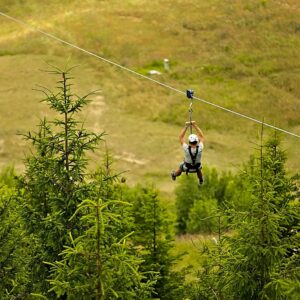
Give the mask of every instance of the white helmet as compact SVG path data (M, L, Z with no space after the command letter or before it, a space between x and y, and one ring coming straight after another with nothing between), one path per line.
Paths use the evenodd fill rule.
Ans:
M195 134L190 134L188 138L188 140L190 143L199 142L198 136Z

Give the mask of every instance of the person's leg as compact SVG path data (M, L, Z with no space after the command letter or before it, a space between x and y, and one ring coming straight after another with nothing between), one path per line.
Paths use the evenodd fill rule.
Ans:
M199 168L198 170L197 168L197 175L199 180L199 184L203 184L204 181L202 171L201 169L203 168Z
M182 173L182 171L183 170L179 169L174 172L176 173L174 173L176 177L180 176Z
M176 178L176 177L180 176L182 174L183 168L183 162L176 171L172 171L171 174L172 181L173 179L175 182Z

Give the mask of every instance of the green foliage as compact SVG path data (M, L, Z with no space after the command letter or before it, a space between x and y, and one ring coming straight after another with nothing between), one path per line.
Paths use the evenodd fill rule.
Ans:
M188 219L188 217L190 210L193 206L195 199L199 198L199 191L196 180L191 176L187 177L183 177L182 182L181 180L180 185L176 190L176 198L177 220L177 225L178 233L186 233L186 226Z
M187 223L187 232L192 233L204 232L211 233L215 232L218 228L217 227L218 205L216 199L207 199L205 200L199 200L195 201L193 206L190 211Z
M66 40L76 42L82 47L111 59L135 70L161 63L164 57L170 58L170 73L154 78L182 90L188 87L194 88L197 96L261 120L264 115L269 122L297 133L299 122L299 87L300 72L298 63L300 59L299 21L298 0L289 0L288 4L281 1L268 1L264 10L260 4L264 1L241 2L240 0L227 1L177 1L176 5L169 0L164 6L160 1L113 2L84 0L74 1L1 0L1 7L12 15L32 24L38 24L40 29L57 28L55 34ZM103 126L109 125L110 134L121 143L123 151L148 160L159 160L161 156L162 139L159 134L166 131L164 153L170 153L174 148L174 138L179 128L170 124L182 124L187 116L187 103L183 96L153 85L149 82L119 71L109 65L96 63L95 58L29 31L18 24L1 17L1 54L1 70L3 74L0 85L6 87L2 95L3 100L0 113L1 133L5 152L1 152L1 162L15 161L18 165L22 163L23 152L19 143L15 142L14 132L33 127L34 117L43 113L43 107L36 104L34 92L27 88L34 82L46 82L47 77L39 74L37 79L34 70L43 68L43 61L61 61L70 56L75 64L82 63L85 73L80 89L85 89L84 83L89 86L100 86L103 90L105 112L100 116ZM257 126L225 112L194 101L194 116L209 132L207 159L221 170L239 164L247 158L251 149L248 144L249 137L256 136ZM172 154L169 160L161 160L159 164L145 164L138 175L134 172L127 176L135 182L138 176L154 172L164 173L178 159ZM289 168L294 171L300 168L297 149L297 139L286 139L289 156ZM148 151L131 145L140 143L142 137L151 133L155 138L148 139ZM88 116L88 121L91 125L100 122L95 108ZM144 128L129 139L123 138L123 131L131 132L138 127ZM173 191L166 175L160 184ZM131 169L131 161L122 161L126 169ZM119 143L113 143L114 150L119 151ZM103 11L103 18L99 18L99 11ZM165 120L168 124L160 124ZM13 115L6 112L13 111Z
M204 169L205 184L199 187L196 178L191 174L188 176L182 175L183 177L180 182L180 184L176 190L177 225L178 233L194 233L202 231L206 231L211 232L217 225L217 219L211 217L220 214L216 212L220 209L223 209L236 198L239 187L236 183L236 177L230 173L226 174L226 173L219 174L216 169ZM200 219L206 219L205 222Z
M123 205L117 205L113 207L113 211L120 216L120 218L124 220L124 222L119 222L117 226L114 228L113 232L114 238L121 239L130 232L135 230L132 225L133 219L132 215L128 206L127 200L124 195L128 189L126 185L120 179L120 174L115 173L113 169L113 164L114 162L112 156L106 147L105 156L104 154L101 166L91 175L91 178L87 187L87 193L90 197L95 198L101 198L107 200L111 200L118 199L123 202Z
M30 252L27 246L30 238L26 237L20 212L21 207L18 202L17 191L14 183L15 183L14 173L12 168L7 168L0 176L0 259L0 299L18 299L25 298L28 294L29 276L28 267L30 259Z
M78 224L78 217L70 219L76 210L77 206L85 197L85 186L84 177L87 166L86 151L93 150L102 137L85 130L82 124L76 120L75 115L88 103L87 96L81 97L72 94L69 71L55 70L49 73L62 77L57 83L57 94L46 88L41 89L45 96L44 102L59 115L54 121L41 120L37 133L29 133L24 137L31 142L34 148L33 154L26 159L26 170L22 182L25 191L24 195L26 199L22 212L25 220L28 234L33 234L35 242L32 246L35 252L31 267L33 291L46 292L49 288L46 279L49 274L49 267L44 265L43 261L53 262L58 260L58 255L62 250L64 245L69 243L67 234L68 230L77 236L80 231Z
M143 261L133 245L133 232L128 231L134 227L129 213L130 207L128 202L122 200L124 191L118 183L118 176L113 173L111 157L107 150L104 159L103 166L94 173L84 192L90 197L82 202L71 219L80 214L80 227L85 229L81 235L75 238L70 233L71 245L65 247L61 254L62 260L51 264L51 290L55 292L58 298L62 296L69 299L148 299L155 283L155 275L151 269L146 274L142 265Z
M151 70L155 70L161 72L165 71L164 70L164 68L163 61L158 61L156 60L152 62L147 64L148 65L143 66L143 68L139 69L138 72L144 74L144 75L148 75L148 72Z
M146 299L150 289L151 281L141 282L144 277L138 270L141 260L132 255L128 245L128 241L130 234L119 240L113 234L122 221L122 217L114 212L114 206L125 205L121 202L111 200L105 201L100 198L94 200L88 199L83 201L79 206L74 216L81 212L81 226L85 228L84 234L74 239L70 234L71 246L65 247L61 254L62 260L51 264L51 281L52 289L58 297L65 295L67 299Z
M230 297L224 299L218 284L222 280L222 276L224 276L220 270L221 257L222 249L222 244L218 244L217 246L213 246L205 242L201 251L202 265L202 269L197 274L198 279L186 284L185 289L186 298L191 300L195 300L226 299L233 299ZM217 255L218 259L215 259Z
M279 147L279 141L276 136L267 142L265 146L261 145L258 158L252 159L245 170L248 184L248 190L251 200L247 209L236 210L228 209L227 213L231 218L232 235L222 237L216 248L206 249L207 257L207 266L201 274L203 284L194 287L200 291L206 291L206 299L214 299L209 290L223 299L293 299L297 292L297 283L299 279L299 270L296 266L299 259L297 248L299 244L299 238L297 231L299 224L299 216L295 209L300 207L296 200L295 185L286 175L284 169L285 157ZM193 299L197 299L196 295Z
M4 186L4 185L12 188L16 187L17 176L15 175L15 171L13 166L8 166L1 171L0 176L0 186Z
M264 288L262 295L267 299L281 299L284 297L287 299L295 299L299 296L300 290L300 256L297 248L292 248L289 252L283 263L272 275L271 280ZM297 239L297 243L299 246L299 235Z
M184 272L180 273L173 271L172 269L179 258L171 254L170 251L173 247L173 238L171 232L171 226L170 217L160 202L158 197L158 193L154 188L138 186L130 190L124 195L131 205L130 209L130 213L133 219L132 229L135 231L131 238L134 246L137 250L137 255L144 261L141 265L141 270L147 274L149 279L153 276L152 271L157 277L152 294L152 298L159 299L181 299L183 286L177 284L184 280Z

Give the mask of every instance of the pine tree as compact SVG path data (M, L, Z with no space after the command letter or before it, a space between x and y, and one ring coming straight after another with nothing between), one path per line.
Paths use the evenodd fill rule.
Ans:
M55 293L55 297L67 299L149 299L155 280L148 280L139 269L142 262L140 258L135 257L136 251L132 248L130 219L126 214L128 203L121 200L122 196L118 182L118 175L112 171L112 160L107 149L102 166L93 174L84 187L84 194L89 197L81 202L71 220L80 214L78 226L83 229L80 235L74 238L70 232L70 245L66 245L64 250L59 255L62 259L53 263L48 263L51 268L50 283L52 287L50 291Z
M173 239L170 229L170 220L168 215L159 200L158 193L154 188L138 186L128 191L124 197L133 205L130 208L131 214L133 218L133 227L134 233L131 238L134 246L138 249L137 255L142 259L141 270L147 274L150 280L153 275L153 271L158 277L152 295L153 298L170 300L175 299L181 299L182 296L183 284L177 284L184 281L184 272L181 274L172 270L175 263L179 258L171 254L171 250L173 247Z
M284 167L284 163L286 159L284 152L280 150L279 145L280 139L276 136L267 143L267 158L265 164L270 173L270 181L274 189L274 197L272 203L277 211L279 210L282 215L280 222L280 236L281 242L284 246L284 255L282 259L271 274L269 283L264 286L263 296L276 299L282 299L283 297L287 299L296 299L300 292L300 269L299 265L300 261L300 236L299 232L300 218L299 188L297 185L297 175L288 180Z
M68 231L76 236L80 231L78 224L79 217L70 219L76 210L78 205L85 197L85 183L84 178L87 166L86 152L94 149L101 139L101 135L89 133L75 117L78 112L89 102L88 95L81 97L74 95L71 90L71 78L69 74L70 70L63 71L56 69L50 73L62 78L57 82L57 94L46 88L40 89L46 97L43 101L59 116L53 121L48 121L44 119L40 122L37 133L27 133L24 137L32 143L34 151L26 160L26 170L23 180L23 186L25 190L25 198L23 210L23 216L26 221L28 234L33 234L35 243L33 247L36 253L31 266L33 291L45 292L50 288L46 280L50 269L42 262L47 261L53 262L59 259L58 255L63 249L63 245L68 243Z
M248 174L252 186L250 187L252 192L252 203L247 214L236 214L234 227L239 233L228 239L231 250L227 263L224 264L224 270L227 284L225 290L236 299L240 298L247 299L262 299L264 289L272 280L272 275L277 268L282 265L285 256L291 244L284 236L288 227L286 223L292 216L291 212L288 207L294 197L293 186L290 180L285 176L284 167L285 157L278 147L280 142L277 137L273 138L264 146L261 142L260 149L260 154L256 164L247 169L253 171ZM281 299L280 291L276 291L274 297Z
M58 297L64 296L68 299L95 299L99 300L110 299L122 299L126 300L135 299L149 299L152 282L146 279L139 270L141 260L133 255L128 244L130 234L119 239L114 235L114 231L118 230L118 226L124 221L120 216L113 211L115 207L124 203L112 200L99 199L86 199L79 206L74 216L81 211L81 224L85 229L82 235L75 239L70 235L72 244L64 249L61 254L63 260L51 264L52 268L51 283L53 289Z
M288 289L292 282L296 287L299 273L294 264L298 259L297 253L293 253L289 259L289 251L299 245L299 238L296 233L299 222L299 216L294 212L295 208L299 203L296 199L296 188L291 179L286 176L284 169L285 155L280 149L278 137L271 138L265 145L261 142L258 159L252 159L245 171L246 181L249 185L247 195L251 195L251 202L246 211L244 206L241 211L228 210L231 220L231 227L233 234L226 236L216 248L211 248L208 252L208 263L205 270L200 275L200 291L206 291L206 299L215 299L215 293L219 299L293 299L291 295L295 295L295 289ZM284 279L279 277L286 272Z

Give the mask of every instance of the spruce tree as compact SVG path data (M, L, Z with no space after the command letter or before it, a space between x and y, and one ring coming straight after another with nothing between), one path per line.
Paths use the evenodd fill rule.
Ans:
M68 244L68 231L77 236L80 231L78 224L79 216L74 218L70 219L76 210L78 205L85 197L85 174L87 166L86 151L94 150L102 136L88 132L76 118L76 114L89 102L88 95L80 97L72 93L72 85L69 70L54 69L48 73L61 77L57 84L57 89L55 93L46 87L39 90L46 96L43 100L57 115L56 119L49 121L45 119L41 120L37 132L25 134L25 138L31 142L33 147L33 152L26 160L26 170L23 179L24 195L25 199L23 210L23 216L26 221L27 232L33 235L35 242L34 246L35 254L31 267L33 291L45 292L50 288L46 280L49 274L49 268L42 262L60 260L58 255L63 249L63 245Z
M225 291L233 295L236 299L240 298L249 299L263 299L267 294L264 290L271 282L275 271L283 265L284 259L289 248L293 247L293 242L286 235L296 221L290 205L294 199L294 186L292 182L286 175L284 169L284 163L286 159L284 153L279 149L279 138L275 134L275 137L269 140L265 145L261 142L258 159L248 169L249 182L252 182L250 188L252 192L252 203L247 214L236 214L234 227L239 233L228 239L231 249L231 255L224 267L227 274ZM273 295L274 299L280 299L285 296L279 290L269 290L270 295Z
M118 201L110 200L99 199L86 199L79 205L74 217L77 213L81 212L81 224L85 229L82 235L74 239L70 234L71 246L66 247L61 254L62 260L51 264L51 278L50 282L52 286L51 291L55 291L57 297L63 296L67 299L85 299L89 300L120 299L128 300L133 299L139 300L148 299L150 295L152 282L145 277L139 270L139 266L142 261L133 254L128 243L130 234L119 239L113 234L125 220L119 215L114 212L114 207L125 204Z
M215 299L216 294L219 299L295 299L290 295L295 295L295 289L288 289L287 286L291 287L291 283L297 286L299 271L295 267L295 263L298 259L298 252L290 254L291 249L296 249L299 244L299 237L297 237L297 228L299 224L299 216L294 209L300 205L296 198L297 193L295 184L286 174L284 170L285 157L279 146L279 140L277 135L265 144L261 142L257 159L252 158L244 173L248 187L247 195L251 195L251 201L246 211L244 206L240 211L230 208L227 212L231 220L231 226L232 234L224 237L217 247L211 247L208 252L206 269L201 274L199 278L200 290L205 292L205 299ZM285 273L284 278L278 278ZM194 299L198 299L195 295Z
M142 299L149 299L155 280L149 279L139 270L143 260L137 256L132 243L132 224L128 212L129 203L122 201L122 190L119 183L118 176L112 169L112 158L106 148L102 166L93 174L85 188L85 193L90 196L80 204L71 219L80 214L80 227L84 229L81 235L75 238L70 234L71 245L65 247L61 254L62 260L51 264L51 290L55 292L57 297L64 297L68 299Z
M184 272L181 274L172 270L179 257L171 254L171 250L173 247L173 239L170 224L171 226L170 218L163 207L158 197L158 193L154 188L138 186L126 192L125 197L131 205L130 209L133 220L133 227L134 233L131 238L134 246L138 249L137 254L143 261L141 265L141 270L147 274L150 280L155 273L158 277L152 294L152 298L157 299L181 299L183 290Z

